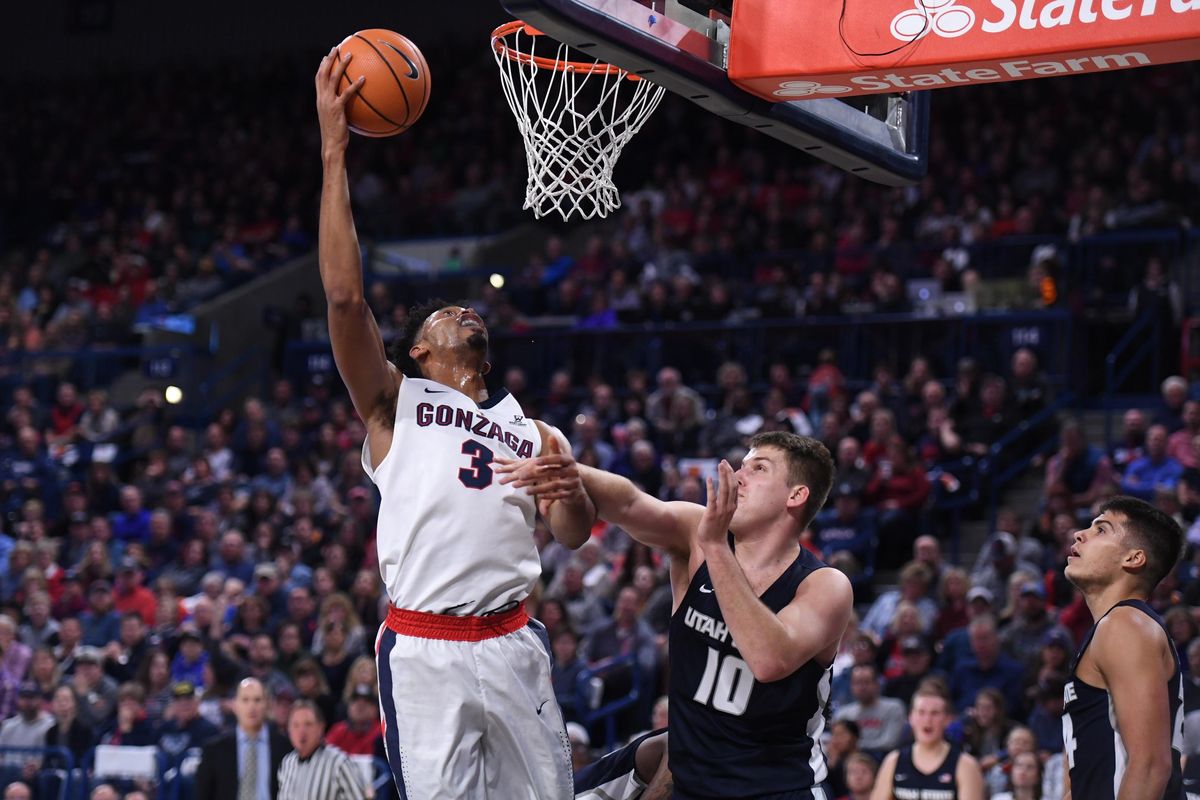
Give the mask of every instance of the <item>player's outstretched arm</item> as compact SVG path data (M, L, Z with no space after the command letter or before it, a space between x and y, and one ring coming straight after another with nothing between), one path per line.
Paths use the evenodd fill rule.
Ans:
M382 402L394 395L401 374L388 362L380 333L372 313L365 300L360 251L352 215L345 161L345 152L349 139L345 105L360 89L366 78L361 77L338 95L336 90L349 62L349 56L342 57L335 47L322 61L315 78L322 151L323 176L319 228L319 268L327 302L330 335L335 362L360 417L367 423L382 411L390 411L390 403Z
M877 772L873 791L870 796L870 800L893 800L893 786L895 770L899 755L899 751L893 750L886 755Z
M1102 675L1113 704L1117 728L1126 747L1127 762L1116 800L1161 800L1170 779L1172 768L1172 742L1173 720L1169 719L1170 700L1168 682L1174 668L1165 633L1150 617L1132 608L1122 607L1113 610L1101 623L1090 647L1094 664Z
M538 501L538 510L547 523L555 539L571 549L577 549L587 541L596 518L596 508L584 488L569 443L561 432L555 427L539 421L535 421L542 438L542 456L555 467L545 470L546 479L532 489Z
M644 544L662 549L675 557L682 557L685 565L690 554L697 525L704 510L699 504L679 501L664 502L644 492L623 476L581 465L580 470L585 488L595 504L600 517L623 528L631 537Z
M844 574L832 568L820 569L801 582L792 601L777 614L758 599L728 543L728 528L737 504L738 484L730 465L724 459L718 467L719 481L717 488L708 479L708 500L695 537L706 561L713 587L725 621L743 659L757 680L764 683L779 680L792 674L805 663L839 642L850 619L853 601L850 583Z
M959 758L955 776L958 800L985 800L984 778L978 762L973 756L963 753Z

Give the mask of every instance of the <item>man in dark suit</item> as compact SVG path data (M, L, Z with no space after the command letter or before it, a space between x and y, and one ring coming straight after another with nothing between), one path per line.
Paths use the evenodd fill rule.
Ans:
M203 748L201 761L196 773L195 800L275 800L278 796L278 771L283 758L292 748L288 739L266 724L267 698L263 684L255 678L246 678L239 684L234 704L237 725L234 733L215 739Z

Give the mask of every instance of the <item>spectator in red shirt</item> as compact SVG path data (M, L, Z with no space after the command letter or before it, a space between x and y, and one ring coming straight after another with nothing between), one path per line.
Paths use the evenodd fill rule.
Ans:
M85 411L84 405L80 402L74 385L68 382L63 382L57 387L56 402L51 408L49 416L49 427L47 438L49 443L67 443L76 438L78 421Z
M877 553L877 565L893 569L906 557L911 548L917 526L917 515L929 496L930 484L923 468L912 462L907 445L901 436L894 434L888 439L887 452L878 459L874 475L867 487L866 496L879 510L879 547Z
M378 699L373 688L368 684L363 683L356 685L351 693L347 711L347 719L334 725L329 731L326 737L327 743L335 746L350 755L373 755L375 751L375 741L381 734L382 729L378 716Z
M138 613L148 627L154 625L157 607L157 599L153 592L142 584L142 571L137 561L129 557L122 559L117 575L113 599L115 609L122 614L130 612Z

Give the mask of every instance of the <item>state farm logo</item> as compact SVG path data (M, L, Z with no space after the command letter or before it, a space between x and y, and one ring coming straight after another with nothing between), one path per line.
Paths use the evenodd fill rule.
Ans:
M974 11L965 5L958 5L955 0L914 0L914 8L903 11L894 18L890 27L892 35L900 41L909 42L922 38L932 32L944 38L956 38L968 32L974 25L976 19Z
M825 85L812 81L804 80L783 81L772 94L782 97L809 97L819 95L830 95L841 94L852 91L852 87L837 85Z

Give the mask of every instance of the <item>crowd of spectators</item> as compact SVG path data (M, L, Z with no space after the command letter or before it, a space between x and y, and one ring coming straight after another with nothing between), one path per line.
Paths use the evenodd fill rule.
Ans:
M358 457L365 428L326 379L298 388L280 379L269 396L220 411L204 431L171 424L162 408L150 402L120 414L97 392L83 402L66 382L48 407L22 389L5 416L0 452L0 496L5 514L0 546L0 745L64 745L81 764L96 743L156 744L175 762L231 723L233 690L242 676L258 677L271 693L271 719L280 722L295 699L309 699L331 720L330 740L352 753L378 752L377 679L370 646L385 603L374 557L375 494ZM829 505L815 521L804 542L854 578L861 621L846 635L833 686L834 737L858 731L858 750L877 757L904 737L904 704L928 674L944 675L961 720L951 733L971 743L998 791L1005 786L1024 728L1044 760L1060 749L1056 725L1063 670L1090 618L1061 572L1071 533L1105 497L1120 489L1146 497L1187 523L1200 511L1200 400L1181 377L1164 381L1161 409L1129 411L1112 450L1086 440L1078 423L1067 419L1056 433L1061 448L1045 461L1045 496L1039 509L1005 510L969 570L944 563L934 493L952 491L954 458L981 451L1014 421L1031 417L1050 399L1033 352L1020 348L1002 377L964 360L953 376L938 376L919 358L899 377L883 364L856 394L829 352L803 382L781 364L771 367L765 393L752 393L744 368L726 362L713 377L722 401L713 408L670 367L652 377L634 374L620 390L599 382L578 393L560 373L544 393L531 393L514 367L503 378L531 414L565 427L579 461L619 472L662 498L703 501L702 474L721 456L738 462L748 436L763 430L788 430L820 437L835 455L838 471ZM670 593L663 557L601 523L581 550L568 552L537 528L545 575L530 605L552 635L555 686L576 740L603 741L604 727L588 723L591 709L641 681L645 701L621 714L618 732L625 737L667 716L663 694ZM1200 658L1190 603L1200 600L1199 562L1188 561L1155 595L1181 650ZM580 673L617 655L633 655L630 668L581 686ZM89 463L71 459L90 438L122 430L112 459L93 449ZM876 595L875 568L899 568L896 589ZM32 773L43 761L9 756L7 774Z
M1173 65L1136 73L944 91L934 99L930 176L914 188L890 189L854 179L753 131L715 119L682 99L670 97L627 151L618 176L626 197L614 231L594 238L575 256L552 244L523 265L511 296L522 315L570 313L601 327L615 320L724 319L734 312L767 316L828 315L848 308L883 311L907 309L906 279L933 278L947 291L972 290L981 276L971 263L970 247L1014 234L1082 236L1111 229L1172 226L1197 218L1200 166L1195 70ZM320 176L308 61L296 59L239 67L173 69L75 79L47 91L27 85L9 86L10 123L0 137L0 355L128 342L132 325L189 308L313 247ZM395 140L354 143L350 165L359 229L367 238L495 232L519 223L524 171L516 128L491 78L490 54L467 44L429 45L429 62L460 64L460 69L439 71L439 90L420 125ZM1138 270L1107 258L1073 291L1078 302L1125 300L1138 288ZM1047 293L1043 279L1065 281L1061 256L1044 250L1029 265L1029 286L1019 303L1061 303L1069 294L1060 286ZM1167 296L1176 322L1181 311L1179 293L1160 275L1153 290Z

